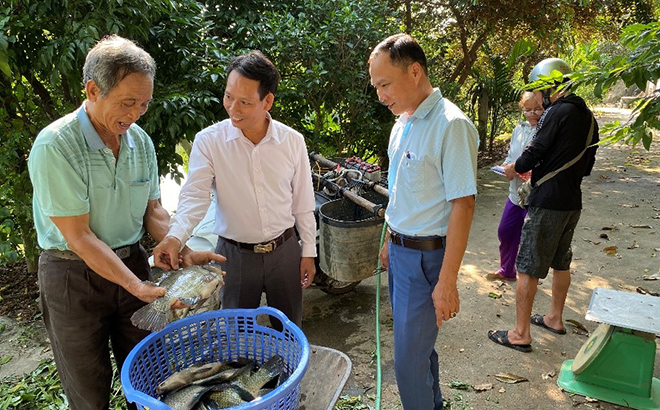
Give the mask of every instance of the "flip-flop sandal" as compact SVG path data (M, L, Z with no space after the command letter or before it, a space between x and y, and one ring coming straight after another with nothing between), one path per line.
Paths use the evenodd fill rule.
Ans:
M544 328L556 334L563 335L567 334L565 329L560 330L552 328L545 324L543 315L535 314L530 317L530 320L531 324Z
M532 348L531 344L513 344L509 341L508 336L508 331L504 330L489 330L488 335L489 339L496 343L501 345L507 347L523 352L531 352Z

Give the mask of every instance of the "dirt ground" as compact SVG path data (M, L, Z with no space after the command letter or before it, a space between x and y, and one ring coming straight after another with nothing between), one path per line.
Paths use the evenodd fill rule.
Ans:
M534 352L522 353L496 345L488 340L486 334L489 329L509 329L515 321L515 291L510 285L485 280L484 275L497 269L499 261L497 228L508 190L508 181L485 168L479 170L479 195L468 247L459 278L461 310L458 316L444 325L437 339L436 348L439 353L443 396L450 401L453 409L558 409L585 408L616 409L621 407L564 393L557 385L557 376L563 361L573 358L588 338L567 322L568 335L559 336L537 328L532 329ZM591 332L598 324L586 320L585 316L594 288L604 288L635 292L640 288L653 293L660 293L660 281L644 280L645 276L660 274L660 142L657 138L651 151L623 146L603 147L599 149L594 172L583 181L584 209L573 242L572 284L566 305L565 318L580 322ZM342 395L361 396L366 404L373 406L376 392L375 381L375 321L377 276L363 281L350 293L334 297L314 288L305 292L303 330L312 344L330 347L344 352L351 358L353 369ZM8 315L0 318L0 358L11 356L11 360L0 366L0 377L32 371L41 358L51 355L40 320L24 322ZM382 409L401 409L392 367L392 322L387 290L387 277L384 273L381 277L380 314L382 368ZM540 284L533 312L544 313L549 309L551 282L551 276ZM506 372L526 378L526 383L506 384L496 380L494 374ZM453 388L457 383L468 386L492 384L492 388L481 392ZM602 123L614 119L608 112L600 112L598 120ZM660 355L656 355L654 377L660 377ZM617 246L610 256L603 248ZM500 299L489 296L490 292L501 294ZM660 311L652 315L660 319Z
M584 397L568 395L557 386L557 376L563 361L574 358L588 337L567 322L568 335L559 336L533 326L533 353L521 353L494 344L486 338L488 329L510 329L515 322L515 291L508 283L486 281L484 275L499 268L497 229L507 194L508 181L484 168L478 171L479 194L468 246L459 278L461 310L458 316L444 325L436 342L440 363L443 397L451 401L453 409L570 409L574 407L610 409L622 408L603 402L588 402ZM642 277L660 273L660 196L660 147L656 143L650 151L620 146L600 147L594 172L583 181L584 209L573 242L572 282L565 310L565 319L577 320L591 332L599 325L584 319L594 288L604 288L636 292L638 287L656 293L660 292L660 281L646 281ZM370 404L375 394L375 368L373 357L375 346L375 279L364 280L351 294L331 297L318 291L309 292L303 327L311 343L329 346L347 353L353 362L353 371L343 394L366 396ZM401 408L393 372L391 309L387 295L386 276L382 275L381 307L382 409ZM551 280L550 276L539 286L533 312L545 313L549 308ZM494 379L496 373L512 373L530 380L519 384L505 384ZM492 389L480 392L450 388L452 382L474 385L492 384ZM660 355L656 355L654 377L660 376ZM616 255L610 256L602 249L617 246ZM611 116L601 112L599 122L611 121ZM500 293L503 297L496 299L489 297L490 292Z

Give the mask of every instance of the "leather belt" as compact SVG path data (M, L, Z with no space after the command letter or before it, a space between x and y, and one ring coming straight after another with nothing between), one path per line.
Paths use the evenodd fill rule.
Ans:
M421 238L406 236L402 235L391 230L389 230L390 240L393 244L399 245L408 248L418 250L435 250L444 248L444 243L445 237L431 237Z
M244 243L235 241L231 239L222 237L222 239L231 244L239 247L245 249L253 251L255 253L269 253L275 250L279 246L283 245L287 240L293 236L294 232L294 228L292 227L286 230L279 236L269 241L262 243Z
M140 249L140 245L138 241L136 243L113 249L113 252L121 259L125 259L132 255ZM67 250L64 251L56 249L47 249L43 251L50 255L61 259L74 260L82 260L77 254L71 251Z

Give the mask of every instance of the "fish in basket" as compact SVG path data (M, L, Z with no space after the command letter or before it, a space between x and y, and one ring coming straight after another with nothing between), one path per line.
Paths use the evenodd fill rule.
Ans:
M161 410L216 410L228 408L246 410L297 410L300 400L300 383L309 363L309 345L303 332L280 311L269 307L261 307L256 309L230 309L205 312L174 321L161 330L146 337L130 352L121 370L122 387L128 401L136 404L138 409ZM282 331L259 324L256 318L261 315L271 316L283 323Z

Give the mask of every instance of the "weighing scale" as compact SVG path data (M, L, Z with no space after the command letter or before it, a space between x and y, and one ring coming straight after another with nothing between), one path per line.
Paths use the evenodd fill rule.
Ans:
M656 353L655 335L660 334L660 298L652 296L620 291L597 288L594 292L585 319L601 323L581 348L574 360L568 360L563 363L558 380L558 385L566 391L608 402L626 406L639 410L660 410L660 380L652 376Z

